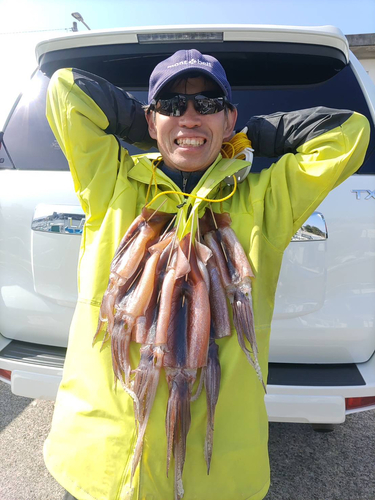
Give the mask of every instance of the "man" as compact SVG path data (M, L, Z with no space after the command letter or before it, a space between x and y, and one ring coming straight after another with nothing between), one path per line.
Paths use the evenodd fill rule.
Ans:
M118 499L165 500L174 498L172 473L166 478L166 443L164 422L169 389L162 375L149 421L141 461L131 486L130 477L136 434L132 399L123 391L114 389L110 347L107 342L100 353L100 343L92 347L92 339L97 326L100 303L107 284L111 260L122 236L145 204L147 189L152 177L152 165L148 156L132 158L119 145L116 135L131 143L150 145L141 105L124 92L99 78L78 70L59 70L51 80L47 109L50 124L69 162L76 191L86 215L78 272L79 298L71 329L63 379L57 399L51 431L45 446L45 460L50 472L78 500L113 500ZM358 169L363 160L369 137L368 121L357 113L320 108L253 118L248 123L248 135L256 154L271 157L282 156L277 163L257 174L250 174L221 208L231 215L233 228L247 253L255 274L253 285L253 304L260 365L266 379L270 328L276 288L283 252L295 232L333 188ZM197 193L203 185L211 198L232 191L223 181L242 167L241 161L227 162L219 156L221 144L232 136L238 114L231 102L231 90L224 71L216 59L193 50L182 50L156 66L150 78L149 103L146 113L149 135L156 141L163 160L156 172L157 189ZM192 417L183 476L186 500L262 500L269 488L268 426L263 389L233 335L218 342L222 375L219 399L216 410L214 445L210 474L206 473L203 453L207 410L204 396L191 404ZM176 213L176 195L167 195L163 211ZM131 352L133 368L139 357L139 346L132 342Z

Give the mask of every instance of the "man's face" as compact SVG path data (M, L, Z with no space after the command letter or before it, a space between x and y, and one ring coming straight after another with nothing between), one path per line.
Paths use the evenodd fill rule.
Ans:
M159 150L166 165L171 168L188 172L205 169L213 163L220 151L222 143L231 137L237 117L237 110L225 112L224 110L215 114L207 115L200 115L194 108L193 102L189 99L186 112L182 116L176 117L171 117L152 112L146 115L149 127L150 136L157 141ZM195 94L215 90L215 84L199 76L173 85L169 92L185 94Z

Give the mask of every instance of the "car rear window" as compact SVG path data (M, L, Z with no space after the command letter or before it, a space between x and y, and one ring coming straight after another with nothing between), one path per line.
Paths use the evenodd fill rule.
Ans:
M3 142L13 164L16 169L27 170L67 170L69 169L66 159L51 130L45 116L46 102L46 93L48 85L50 79L40 71L37 71L29 83L29 85L21 97L9 120L8 124L4 132Z
M302 109L321 105L334 108L349 109L360 112L368 117L373 128L371 116L363 93L350 65L341 65L342 69L336 67L333 74L326 69L324 73L328 78L322 81L322 74L317 83L315 77L310 79L315 83L309 83L306 74L298 85L290 85L290 79L281 78L277 85L271 85L272 78L269 69L265 70L264 84L262 84L261 72L252 81L252 85L245 86L243 76L234 79L237 84L233 86L233 101L237 106L239 113L237 130L242 130L250 116ZM0 150L0 168L13 168L29 170L68 170L67 162L58 144L51 131L45 116L45 103L46 91L50 78L39 69L30 82L29 87L21 98L10 119L4 133L3 146ZM375 174L375 142L373 133L365 161L358 174ZM128 85L124 88L129 91L142 102L147 102L147 91L145 87ZM259 171L269 166L277 158L255 158L252 171ZM130 154L139 154L143 152L134 147L121 143L129 150ZM86 63L83 69L95 72L95 66L91 67ZM252 71L258 71L255 58ZM101 68L101 76L108 77ZM233 74L234 70L233 65L229 70Z

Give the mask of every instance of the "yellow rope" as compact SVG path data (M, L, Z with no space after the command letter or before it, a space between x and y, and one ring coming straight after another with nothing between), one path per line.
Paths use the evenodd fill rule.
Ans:
M222 183L220 183L220 188L219 195L221 198L222 194L222 190L223 191L222 187ZM220 212L223 213L223 205L221 200L220 207Z
M246 148L251 148L251 142L248 138L246 134L242 132L239 132L231 138L229 142L222 143L221 153L224 158L233 158L240 153ZM239 159L243 159L240 156Z
M233 158L235 155L235 149L234 145L230 142L224 142L220 151L223 158ZM231 151L228 150L232 149L231 150Z
M236 191L237 187L237 180L235 175L233 175L234 181L234 185L233 189L231 193L225 197L220 199L210 199L203 197L186 193L179 191L171 190L167 191L163 191L159 193L147 204L146 203L146 208L148 207L161 196L168 194L176 194L181 195L185 197L188 197L205 201L217 203L220 203L227 200L228 199L233 196Z
M147 203L149 195L151 190L152 182L153 180L155 187L155 196L157 193L157 189L158 189L156 177L156 169L162 161L162 157L160 156L152 161L152 178L151 178L149 183L145 202Z

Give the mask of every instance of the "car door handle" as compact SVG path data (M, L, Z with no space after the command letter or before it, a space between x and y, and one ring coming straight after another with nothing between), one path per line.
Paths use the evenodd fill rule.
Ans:
M328 232L326 224L325 219L322 213L318 212L314 212L294 235L291 240L292 242L313 241L320 241L328 239Z
M34 231L62 234L81 235L85 221L85 214L80 206L40 204L35 209L32 221L31 228Z

